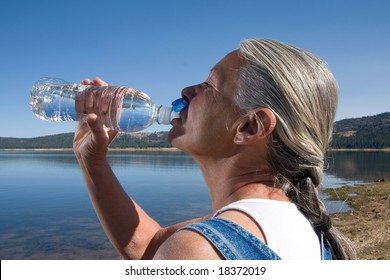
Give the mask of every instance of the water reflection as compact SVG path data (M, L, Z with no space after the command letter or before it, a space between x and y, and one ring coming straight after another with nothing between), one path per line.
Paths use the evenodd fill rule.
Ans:
M108 159L112 166L124 166L129 168L136 167L144 167L168 169L174 168L177 169L193 169L196 165L192 158L184 153L180 151L116 151L114 150L109 153Z
M390 178L390 152L382 151L335 151L327 154L327 160L329 163L329 168L326 172L331 175L353 181L358 180L365 182L372 182L384 178Z
M72 151L0 151L0 259L115 259L117 256L100 226L87 194L79 167ZM180 152L152 151L110 151L108 158L118 178L128 193L154 218L163 226L210 213L211 209L208 192L198 167L192 158ZM329 168L325 177L324 187L333 187L362 181L372 181L378 178L389 178L390 152L334 152L328 154ZM327 202L328 211L333 212L346 210L348 206L342 202Z

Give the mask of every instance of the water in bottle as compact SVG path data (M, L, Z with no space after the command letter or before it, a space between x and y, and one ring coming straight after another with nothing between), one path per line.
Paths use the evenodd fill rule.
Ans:
M182 98L175 100L170 107L155 105L147 94L135 89L115 86L104 86L100 87L76 84L72 84L61 79L53 78L44 78L37 81L32 88L30 96L30 106L33 113L38 117L44 120L53 121L74 121L79 120L87 115L84 108L77 108L75 100L85 98L89 95L89 101L93 101L90 105L93 109L92 111L102 119L105 126L113 130L118 130L124 132L133 132L143 130L156 122L160 124L170 124L173 119L179 117L179 113L187 108L188 104Z

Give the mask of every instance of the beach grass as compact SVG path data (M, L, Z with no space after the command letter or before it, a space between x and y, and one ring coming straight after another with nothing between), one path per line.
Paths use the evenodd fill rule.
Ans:
M345 201L350 206L351 210L343 213L336 213L331 215L333 225L337 228L353 242L356 248L359 259L366 260L390 260L390 183L387 179L385 182L379 182L355 186L347 186L340 188L322 190L329 195L329 200L338 200Z

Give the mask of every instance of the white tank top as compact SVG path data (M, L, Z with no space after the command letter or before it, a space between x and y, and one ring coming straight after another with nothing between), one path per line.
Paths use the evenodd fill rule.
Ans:
M267 245L284 260L321 260L320 242L310 223L293 203L266 199L245 199L230 204L217 211L216 216L223 211L232 210L238 210L244 212L255 220L262 229Z

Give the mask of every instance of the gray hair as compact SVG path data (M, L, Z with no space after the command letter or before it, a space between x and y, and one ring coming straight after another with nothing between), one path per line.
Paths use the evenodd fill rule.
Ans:
M241 42L239 52L245 61L239 72L238 91L235 101L239 108L247 111L259 108L269 108L275 114L277 121L274 131L269 139L267 160L277 175L275 186L283 189L290 198L313 224L322 224L328 218L325 207L319 197L318 188L323 180L324 160L325 154L332 136L333 125L337 104L337 82L325 63L314 55L302 49L276 41L261 39L251 39ZM327 238L332 246L333 255L339 259L353 259L357 257L350 241L332 226L330 230L326 230Z

